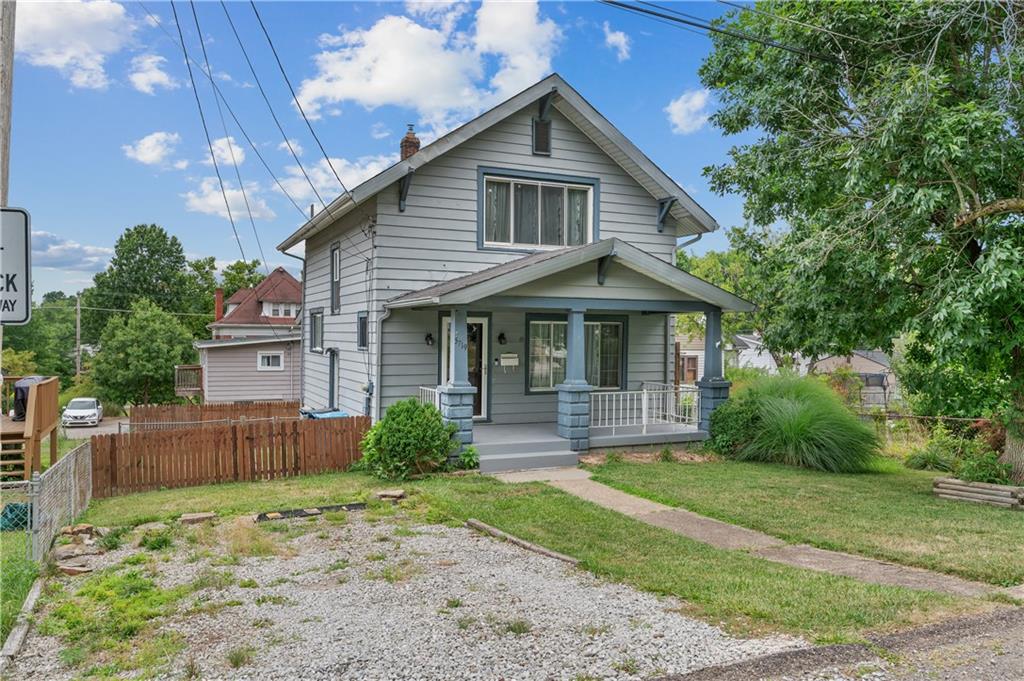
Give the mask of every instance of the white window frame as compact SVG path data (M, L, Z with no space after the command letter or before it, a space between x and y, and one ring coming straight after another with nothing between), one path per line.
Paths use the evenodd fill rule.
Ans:
M310 312L310 351L320 353L324 352L323 343L324 329L323 325L324 319L324 315L322 310ZM319 327L319 339L317 337L318 325ZM320 344L316 343L318 339Z
M488 182L499 182L509 185L509 225L510 241L504 242L486 240L487 224L487 206L486 195L483 201L483 212L481 225L484 247L507 247L536 250L551 250L568 247L567 243L559 245L515 242L515 213L514 184L537 186L538 194L538 241L541 237L541 199L543 187L559 187L563 189L563 239L567 241L569 213L568 206L568 189L587 190L588 211L585 244L594 243L594 186L587 184L578 184L552 181L523 179L496 175L484 175L481 191L486 192Z
M567 326L567 321L547 319L532 319L528 325L526 344L526 380L529 393L548 393L556 391L556 386L546 387L534 387L530 382L532 371L532 358L531 354L532 342L532 330L534 326L543 324ZM624 366L626 359L622 350L621 346L625 341L626 326L622 321L602 320L598 321L584 321L584 328L605 325L617 325L620 330L619 338L620 346L618 374L620 382L624 374ZM595 391L618 391L623 389L621 383L616 386L592 386Z
M257 354L257 371L284 371L284 355L283 351L259 351ZM263 361L263 357L273 357L275 356L279 358L278 366L264 366Z

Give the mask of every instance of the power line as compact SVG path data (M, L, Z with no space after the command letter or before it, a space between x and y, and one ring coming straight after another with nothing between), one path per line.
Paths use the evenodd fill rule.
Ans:
M217 85L211 74L206 73L200 69L203 74L209 79L212 86L239 130L263 166L281 191L305 220L308 214L294 199L283 185L269 165L257 146L253 142L230 105L226 97ZM141 0L139 4L148 15L172 42L181 43L165 28L163 23ZM198 69L200 64L188 56L186 61L195 64Z
M837 32L829 29L804 22L788 17L782 16L760 9L755 6L746 6L739 3L728 0L715 0L719 3L745 11L770 17L780 21L797 25L833 36L864 44L870 45L870 42L861 38L854 36Z
M237 244L242 254L242 259L246 260L244 252L233 217L231 213L230 205L214 151L209 131L194 78L180 23L174 2L170 2L187 68L191 85L201 120L210 153L211 158L224 200L229 221ZM198 38L206 54L201 33ZM227 141L230 146L230 140Z
M689 26L747 41L753 42L828 63L846 68L852 67L862 69L859 65L851 64L843 60L779 42L774 40L751 35L735 29L715 26L700 18L652 3L646 2L639 3L648 6L643 7L614 0L597 0L601 3L618 9L652 18L661 19L682 26Z

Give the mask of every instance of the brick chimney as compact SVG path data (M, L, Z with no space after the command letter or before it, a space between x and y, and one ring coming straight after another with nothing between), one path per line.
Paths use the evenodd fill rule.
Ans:
M215 291L215 321L219 321L224 315L224 295L223 289L218 287Z
M420 149L420 141L413 131L413 124L408 124L408 131L400 142L400 154L401 160L405 160L415 154Z

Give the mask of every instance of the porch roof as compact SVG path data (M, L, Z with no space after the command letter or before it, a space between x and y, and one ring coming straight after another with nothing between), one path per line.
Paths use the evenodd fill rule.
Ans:
M752 303L709 283L631 245L616 238L612 238L585 245L537 253L399 296L387 302L386 308L403 308L470 304L589 262L601 261L602 266L595 271L594 301L605 301L612 307L621 302L614 299L604 299L600 294L601 271L609 265L621 265L679 292L680 300L713 306L725 311L749 312L755 310Z

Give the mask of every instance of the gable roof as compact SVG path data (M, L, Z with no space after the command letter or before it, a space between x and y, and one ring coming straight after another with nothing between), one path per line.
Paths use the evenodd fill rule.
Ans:
M588 244L569 248L540 252L396 297L386 303L386 307L395 308L468 304L487 297L497 295L528 282L550 276L579 265L606 257L679 292L693 299L719 307L724 311L753 311L753 304L616 238L611 238Z
M274 324L287 325L294 324L295 316L279 317L267 317L262 314L262 301L301 304L302 300L301 283L281 266L274 270L255 287L237 290L226 302L237 306L218 320L208 326L212 327L230 325Z
M718 229L718 223L676 183L560 76L556 73L545 78L502 103L420 149L417 153L393 165L338 197L277 246L278 250L284 251L313 236L382 190L481 132L497 124L546 95L552 94L552 105L616 162L648 192L657 199L676 199L668 212L680 225L677 233L697 235Z

